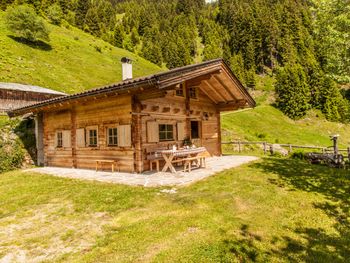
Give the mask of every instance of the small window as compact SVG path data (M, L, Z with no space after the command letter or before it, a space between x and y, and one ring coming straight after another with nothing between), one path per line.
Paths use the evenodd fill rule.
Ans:
M97 130L95 129L90 129L89 132L89 146L94 147L98 146L97 145Z
M168 141L173 140L174 136L173 131L173 125L165 124L160 124L159 127L159 141Z
M117 146L118 144L118 129L116 128L110 128L106 129L108 130L108 136L107 134L108 140L108 146Z
M192 99L196 99L198 98L197 93L198 91L196 87L190 87L189 90L189 97Z
M198 121L191 121L191 139L196 139L200 138L199 123Z
M176 89L175 93L176 91L176 96L183 97L184 97L184 91L183 86L184 85L180 84L180 88L178 89Z
M57 148L62 148L63 146L63 134L60 130L60 132L57 132Z

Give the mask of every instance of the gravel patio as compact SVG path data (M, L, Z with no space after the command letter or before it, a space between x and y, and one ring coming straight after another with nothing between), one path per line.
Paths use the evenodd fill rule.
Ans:
M177 173L163 172L146 172L142 174L117 172L108 172L83 169L77 169L53 167L40 167L26 170L26 171L52 175L54 176L68 178L85 180L98 181L108 183L123 184L128 185L149 187L170 186L184 186L198 181L208 177L224 170L242 165L243 164L257 160L259 157L249 156L235 156L231 155L229 156L215 157L207 158L207 168L200 168L192 170L191 173L179 171Z

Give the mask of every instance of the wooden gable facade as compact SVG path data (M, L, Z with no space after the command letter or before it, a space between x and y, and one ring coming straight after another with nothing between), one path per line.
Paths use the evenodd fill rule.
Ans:
M180 147L185 140L190 140L197 146L205 146L209 155L221 155L221 143L220 112L255 106L255 102L230 70L223 60L218 59L199 64L183 67L147 77L129 80L119 83L77 94L50 100L11 111L8 115L13 116L31 112L36 116L38 159L42 165L52 166L86 168L90 169L95 167L94 160L118 160L121 171L132 172L142 172L149 169L149 164L147 160L147 153L160 148L168 148L175 144Z

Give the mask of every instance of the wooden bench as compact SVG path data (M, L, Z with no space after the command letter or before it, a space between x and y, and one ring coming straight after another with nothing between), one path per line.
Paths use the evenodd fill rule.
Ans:
M120 171L119 166L119 162L116 160L95 160L96 164L96 173L98 170L98 166L103 164L104 163L111 164L112 170L112 174L114 171L115 165L116 165L118 169L118 173Z
M160 170L160 161L164 160L164 158L160 155L156 155L155 150L147 149L146 150L146 158L149 162L150 167L150 171L153 171L153 163L154 165L155 163L157 172L161 171Z
M188 169L188 172L191 172L192 167L192 163L193 161L197 161L197 168L202 167L206 168L206 163L205 156L196 156L194 157L189 157L182 160L182 161L186 162L184 164L184 170L182 171L186 172Z

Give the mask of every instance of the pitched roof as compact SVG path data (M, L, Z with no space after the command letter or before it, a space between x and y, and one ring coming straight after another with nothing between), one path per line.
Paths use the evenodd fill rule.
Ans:
M20 108L14 109L7 113L11 116L17 116L48 105L64 102L84 97L93 96L118 91L118 93L127 92L135 88L142 86L155 86L161 89L165 89L176 84L190 79L194 77L198 77L205 74L217 71L224 67L247 102L250 107L255 107L255 101L239 81L223 59L215 59L209 61L177 68L156 74L138 78L127 80L88 90L83 92L47 100L31 105ZM196 75L192 74L196 71Z
M29 92L40 93L56 95L66 95L66 94L61 92L45 88L37 86L27 85L16 83L10 83L0 82L0 89L7 90L12 90Z

